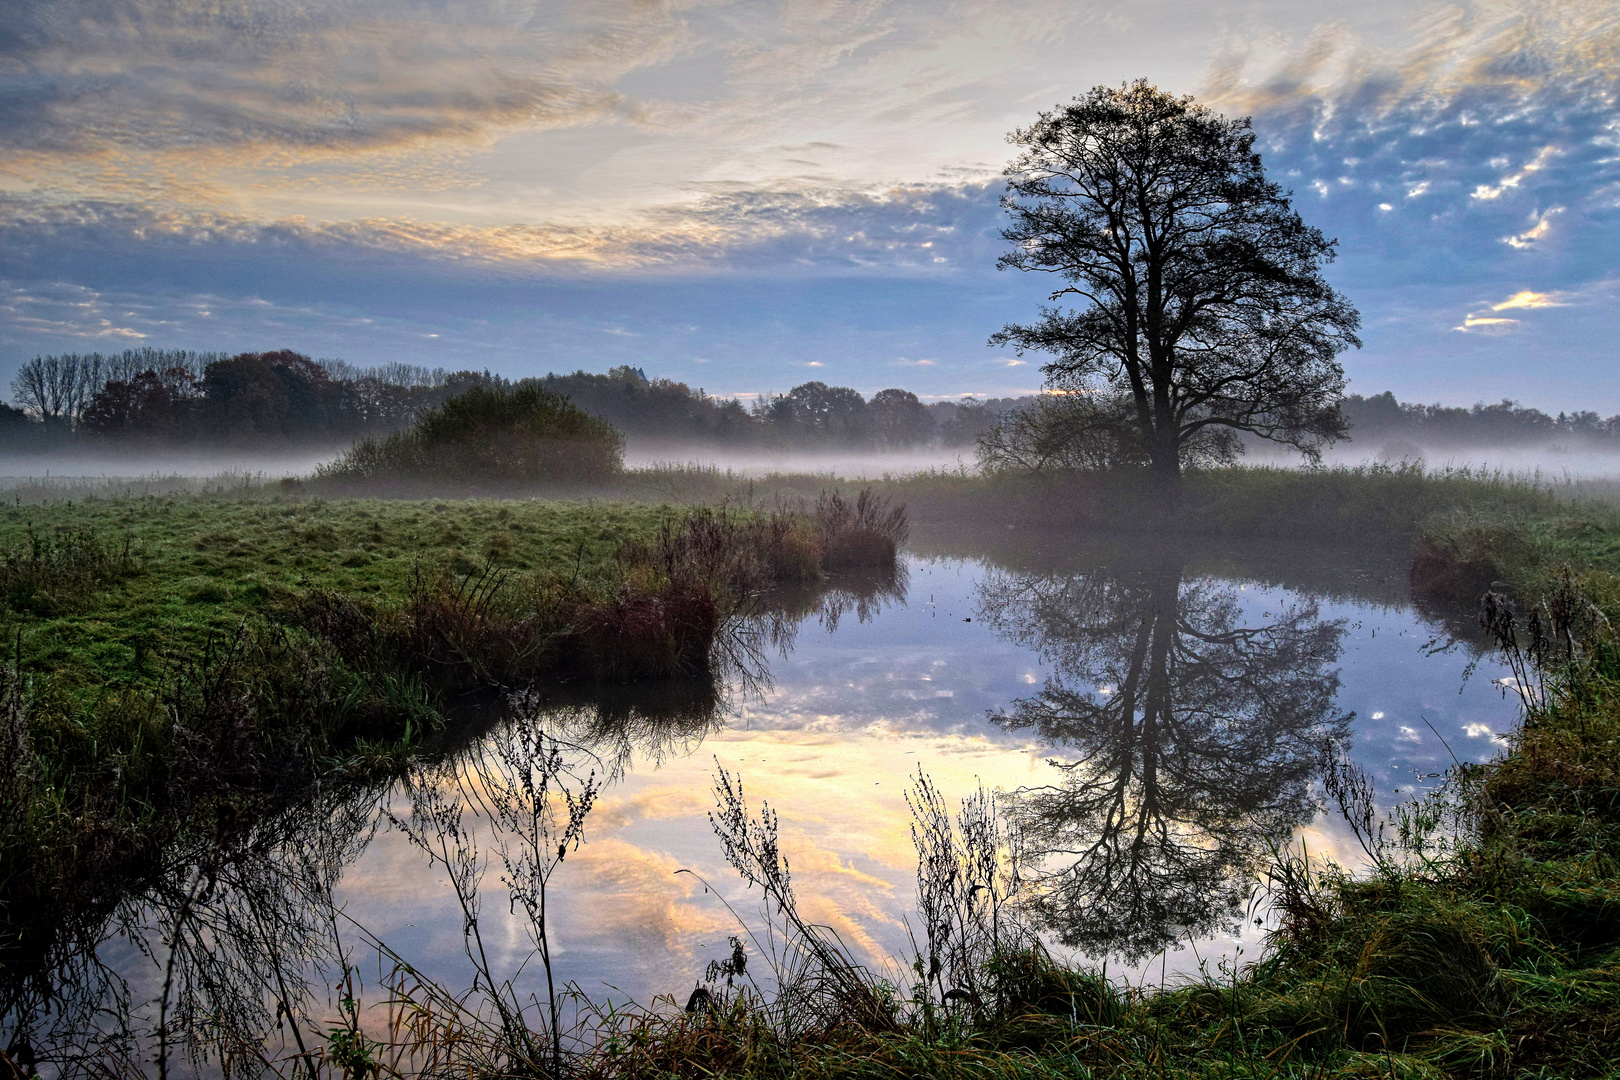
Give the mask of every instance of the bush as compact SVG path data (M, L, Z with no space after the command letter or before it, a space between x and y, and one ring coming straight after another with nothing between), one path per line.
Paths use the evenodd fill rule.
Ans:
M510 390L497 387L476 386L421 414L411 430L359 441L337 461L317 472L322 479L339 481L410 480L505 486L557 482L583 482L614 478L622 469L623 437L607 422L584 413L562 396L532 385Z

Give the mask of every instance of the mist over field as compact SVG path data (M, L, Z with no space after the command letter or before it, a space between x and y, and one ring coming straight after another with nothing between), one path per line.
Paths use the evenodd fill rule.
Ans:
M950 446L876 450L863 448L807 450L714 447L697 444L632 443L626 448L625 463L628 468L645 468L659 466L716 468L750 478L775 473L801 473L824 474L846 479L876 478L936 470L977 469L976 456L973 447Z
M43 481L98 484L120 481L213 481L247 483L306 477L340 457L343 447L255 451L244 449L179 448L133 452L85 452L0 456L0 491ZM894 450L868 449L781 450L721 447L702 443L629 442L624 460L627 469L712 469L749 479L789 473L821 475L847 480L899 477L929 471L977 471L978 463L973 447L919 447ZM1363 443L1351 440L1326 450L1322 463L1330 467L1418 464L1431 471L1466 469L1504 473L1553 485L1566 481L1620 480L1620 451L1553 444L1539 447L1505 446L1427 447L1408 442ZM1308 464L1297 454L1254 447L1239 460L1248 465L1305 468Z
M282 449L271 452L258 452L248 449L173 448L115 452L89 450L76 452L0 455L0 485L13 487L16 482L46 479L122 479L164 477L211 478L226 474L240 474L272 480L308 475L320 465L335 459L342 447L323 449Z

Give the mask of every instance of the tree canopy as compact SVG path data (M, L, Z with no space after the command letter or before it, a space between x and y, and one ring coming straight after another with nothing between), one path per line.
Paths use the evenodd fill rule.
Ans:
M1248 118L1232 119L1139 80L1120 88L1101 87L1008 136L1021 151L1008 167L1004 205L1012 220L1002 235L1014 245L998 265L1062 279L1036 323L1007 325L990 343L1054 354L1044 369L1051 389L1091 397L1097 407L1074 411L1077 437L1103 431L1116 442L1120 459L1145 461L1164 477L1176 478L1188 457L1228 460L1238 452L1242 433L1296 447L1311 457L1346 430L1337 406L1345 384L1337 353L1358 344L1358 312L1322 278L1322 266L1333 258L1335 242L1303 222L1280 187L1266 178Z

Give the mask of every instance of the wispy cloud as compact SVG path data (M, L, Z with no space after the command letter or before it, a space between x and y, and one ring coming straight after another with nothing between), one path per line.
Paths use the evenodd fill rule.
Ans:
M1498 311L1517 309L1529 309L1568 306L1569 301L1565 298L1565 294L1556 292L1538 292L1530 290L1521 290L1505 300L1491 306L1491 310Z
M234 147L281 147L302 151L361 149L445 137L475 137L502 126L540 127L577 124L627 107L610 83L629 69L668 57L681 43L684 25L665 4L603 4L590 24L571 18L566 8L468 0L448 19L423 6L347 0L311 5L284 3L199 4L169 0L13 0L0 9L0 132L10 148L95 156L117 147L156 151Z
M1489 333L1505 333L1517 328L1520 324L1520 320L1509 318L1470 314L1464 318L1464 321L1452 329L1465 332L1474 331Z
M262 222L251 216L203 210L184 212L112 202L65 202L37 196L0 195L0 237L24 246L81 244L89 251L127 244L296 244L387 252L404 257L495 268L651 272L772 266L782 269L861 272L876 269L933 275L956 272L936 259L933 244L946 241L984 266L992 263L999 244L994 190L987 184L949 186L911 185L861 192L802 189L710 194L692 202L627 214L614 223L593 225L547 222L519 225L450 224L390 218L331 221L287 220Z
M1560 152L1556 146L1547 146L1541 148L1533 159L1525 164L1519 171L1503 177L1496 184L1482 184L1476 187L1471 197L1480 200L1493 200L1501 197L1503 193L1518 187L1530 176L1544 168L1549 159Z
M0 283L0 320L9 325L10 333L83 341L122 348L137 344L156 328L149 325L144 330L132 325L136 312L121 311L105 302L101 293L79 286L59 283L30 287L12 283Z
M1460 331L1498 334L1510 332L1519 328L1523 324L1521 319L1495 314L1506 311L1526 311L1550 308L1568 307L1575 302L1575 294L1557 291L1540 292L1532 290L1521 290L1498 302L1481 306L1464 318L1463 322L1452 329Z
M1555 206L1539 212L1533 212L1530 217L1533 224L1529 229L1514 235L1503 237L1503 242L1519 250L1525 250L1531 248L1548 235L1551 230L1551 218L1565 210L1563 206Z

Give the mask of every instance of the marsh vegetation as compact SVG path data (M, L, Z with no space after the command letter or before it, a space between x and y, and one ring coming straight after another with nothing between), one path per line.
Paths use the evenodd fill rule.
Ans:
M1322 274L1335 249L1265 174L1250 125L1140 82L1095 91L1013 133L1003 267L1051 276L1054 305L991 341L1046 355L1046 394L1015 402L936 402L809 382L744 407L629 368L513 382L488 373L354 368L290 353L41 356L23 367L2 424L16 444L351 444L312 475L193 491L17 488L0 526L0 1066L19 1078L208 1074L317 1077L1078 1076L1567 1076L1612 1074L1620 1057L1616 837L1620 516L1584 491L1471 470L1432 472L1404 453L1358 468L1313 467L1348 430L1340 352L1357 345L1358 313ZM858 488L821 475L745 477L702 467L624 468L626 432L778 448L976 446L979 467L890 477ZM1460 416L1374 398L1350 403L1390 431L1489 425L1600 438L1614 426L1585 413L1545 423L1506 404ZM1234 467L1258 443L1303 453L1310 469ZM1368 705L1402 694L1403 714L1352 708L1350 682ZM701 812L713 836L705 856L685 846ZM366 904L424 912L425 933ZM689 765L700 746L716 755L696 784ZM802 680L780 694L772 667ZM686 779L649 790L651 771Z
M566 930L555 922L589 852L604 791L647 761L680 761L727 726L727 695L712 678L625 683L626 673L532 684L484 720L451 722L445 694L466 686L521 683L524 597L549 575L617 585L614 601L661 582L708 581L718 597L781 581L735 640L766 653L807 617L844 632L897 596L891 577L809 571L839 548L893 559L900 520L873 499L829 497L793 531L789 514L547 506L527 503L86 502L56 509L99 533L121 517L133 573L119 544L62 565L96 567L51 610L14 614L28 640L46 630L104 664L125 657L71 636L106 620L108 597L170 594L202 559L250 558L171 543L214 523L266 558L303 560L257 594L187 599L189 608L225 608L187 631L195 642L246 617L280 636L235 642L166 690L180 732L148 726L157 774L131 775L138 760L102 727L97 743L117 752L56 774L34 697L9 713L29 802L45 791L106 791L149 814L100 819L144 846L62 868L95 871L93 897L67 872L50 897L90 900L48 936L21 915L44 901L14 900L13 930L39 953L7 955L10 1051L73 1073L190 1066L314 1074L656 1075L700 1069L759 1074L885 1070L1070 1069L1077 1054L1095 1070L1151 1074L1161 1061L1214 1070L1280 1050L1306 1070L1390 1059L1409 1070L1456 1058L1456 1036L1432 1037L1423 1007L1385 1004L1399 989L1343 966L1248 969L1133 991L1068 957L1065 939L1092 956L1140 956L1246 918L1255 874L1276 863L1319 805L1310 784L1325 748L1347 745L1335 667L1346 625L1305 598L1261 615L1198 561L1124 537L1117 553L1066 571L1020 554L1020 543L1062 534L987 527L999 548L960 529L921 543L936 550L982 550L1000 562L976 587L975 625L1044 659L1045 685L1004 702L1000 731L1031 734L1062 765L1043 786L958 798L926 775L913 781L919 872L915 952L887 966L817 920L787 862L796 829L743 794L751 772L718 776L718 850L772 899L764 910L740 905L734 946L665 1003L594 994L560 976L544 991L533 980ZM407 838L453 895L470 978L430 974L403 944L351 920L334 890L382 829ZM1365 908L1366 880L1313 865L1306 894L1344 938L1333 955L1360 955L1364 926L1393 922L1377 947L1402 957L1440 873L1432 853L1396 909ZM359 728L370 689L414 676L421 737ZM499 947L491 888L510 890L535 960ZM149 950L159 981L125 980L128 964L107 967L109 934ZM1413 882L1409 853L1371 837L1379 880ZM1294 1039L1349 1001L1364 1018L1341 1035ZM14 507L18 566L33 566L27 507ZM496 557L517 591L493 600L484 562ZM469 596L484 644L444 614ZM1313 948L1307 940L1273 919L1274 948ZM108 802L53 811L55 821L110 814ZM432 555L390 557L414 533ZM54 834L55 846L92 852L84 837ZM1387 594L1402 596L1397 544ZM24 647L38 688L54 681ZM115 718L107 703L64 716ZM151 672L178 638L146 654ZM1486 1017L1507 1015L1491 989ZM446 570L424 584L423 563Z

